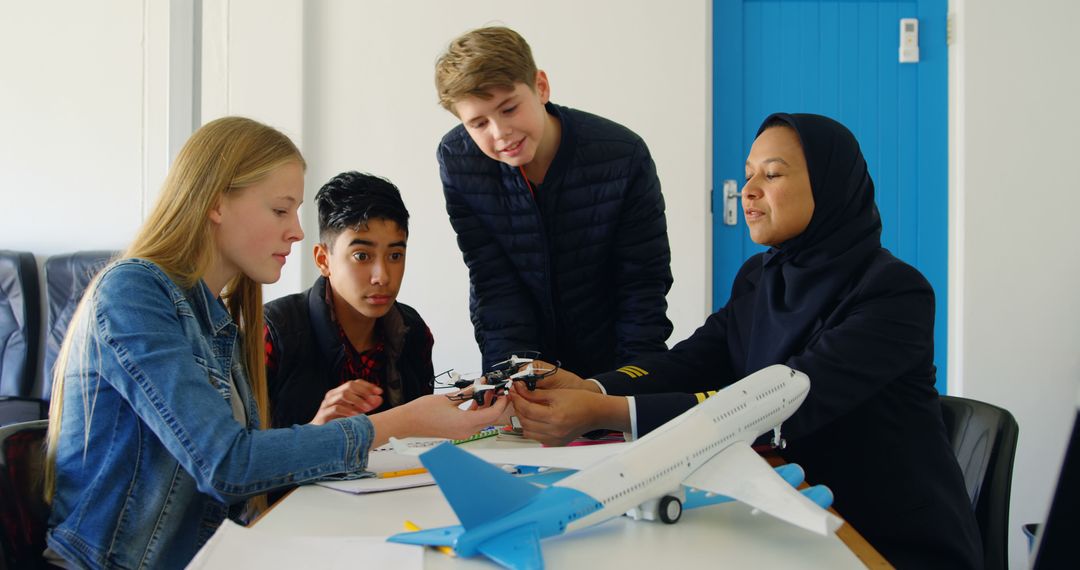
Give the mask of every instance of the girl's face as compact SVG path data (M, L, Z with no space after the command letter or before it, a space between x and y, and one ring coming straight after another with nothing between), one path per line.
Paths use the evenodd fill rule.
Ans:
M216 207L207 214L214 227L218 252L217 262L205 278L214 293L218 292L239 272L259 283L274 283L280 278L281 270L294 242L301 240L304 235L300 225L298 210L303 198L303 170L297 162L288 162L276 168L264 179L257 183L224 196Z
M761 133L754 142L745 166L746 182L742 191L742 202L751 239L756 243L768 246L776 246L799 235L809 226L814 210L814 201L805 157L797 133L789 127L772 127Z

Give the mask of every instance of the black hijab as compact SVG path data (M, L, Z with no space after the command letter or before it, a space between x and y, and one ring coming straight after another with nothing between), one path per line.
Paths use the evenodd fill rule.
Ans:
M838 122L820 115L775 113L766 118L758 132L778 123L791 127L798 134L806 160L815 208L808 226L801 234L764 252L762 272L758 284L747 358L747 372L752 372L772 364L783 363L799 351L815 324L827 317L845 288L863 268L870 255L880 248L881 220L874 201L874 187L857 141L850 131Z

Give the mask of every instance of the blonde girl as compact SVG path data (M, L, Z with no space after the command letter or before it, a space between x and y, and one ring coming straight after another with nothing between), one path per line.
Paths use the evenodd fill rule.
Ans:
M46 487L51 506L46 555L52 562L72 567L107 568L164 568L185 566L226 517L239 518L253 498L283 486L365 469L369 449L393 436L418 435L465 436L497 419L506 403L463 413L444 397L427 396L375 416L358 415L326 423L260 431L269 418L265 377L261 285L276 281L293 243L303 238L297 211L303 199L304 160L295 145L279 131L246 118L228 117L208 123L193 134L176 159L154 209L126 252L92 282L71 324L57 362L50 416Z

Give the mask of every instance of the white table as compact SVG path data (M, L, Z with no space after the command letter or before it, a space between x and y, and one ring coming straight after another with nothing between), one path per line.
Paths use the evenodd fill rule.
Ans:
M669 570L700 567L765 569L770 568L864 568L863 564L837 536L822 537L765 515L752 515L750 507L734 502L686 511L675 525L618 518L587 529L542 541L542 550L547 568L631 569L638 568ZM423 528L458 524L457 518L437 487L433 486L374 494L354 495L316 486L304 486L293 491L256 523L255 528L261 532L290 536L313 535L340 536L388 536L404 530L403 523L407 518ZM429 548L425 555L425 568L496 568L495 564L482 557L467 559L452 558ZM483 489L477 488L477 500L485 500Z

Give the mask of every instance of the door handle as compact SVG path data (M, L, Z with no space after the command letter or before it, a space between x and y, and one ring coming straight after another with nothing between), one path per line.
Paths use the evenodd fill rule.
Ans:
M736 226L738 222L738 209L739 199L742 195L738 190L738 186L736 181L732 179L723 180L722 190L723 194L724 213L723 224L730 226Z

